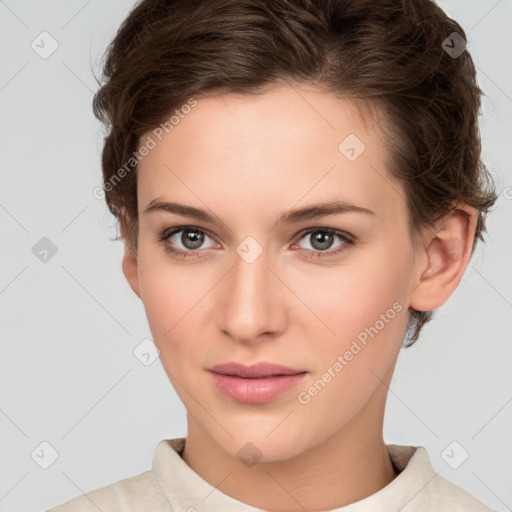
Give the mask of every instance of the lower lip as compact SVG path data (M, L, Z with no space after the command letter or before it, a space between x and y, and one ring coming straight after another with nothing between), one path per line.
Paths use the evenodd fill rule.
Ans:
M247 404L260 404L270 402L285 392L294 387L302 380L306 373L259 378L244 378L216 373L210 372L213 377L216 388L228 398L237 402Z

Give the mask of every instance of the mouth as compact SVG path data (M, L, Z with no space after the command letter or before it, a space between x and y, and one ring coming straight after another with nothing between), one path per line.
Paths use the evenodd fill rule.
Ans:
M304 370L291 368L271 363L260 363L251 366L247 366L236 363L226 363L209 368L216 388L222 395L232 401L244 404L263 404L274 400L297 385L305 376L308 372Z
M251 365L246 365L234 362L215 365L209 370L215 373L243 378L262 378L300 374L308 372L307 370L290 368L283 365L266 362L262 362Z

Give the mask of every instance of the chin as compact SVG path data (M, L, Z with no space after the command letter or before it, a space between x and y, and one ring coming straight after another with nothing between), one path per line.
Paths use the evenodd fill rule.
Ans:
M299 432L291 431L289 424L287 428L282 425L276 427L279 423L278 421L274 426L275 430L269 435L267 434L273 429L257 429L253 427L245 429L237 427L232 429L233 437L224 434L221 439L215 439L221 448L228 453L230 457L236 458L242 460L248 456L249 460L261 463L268 463L284 461L300 455L314 444L310 435L306 436L303 430Z

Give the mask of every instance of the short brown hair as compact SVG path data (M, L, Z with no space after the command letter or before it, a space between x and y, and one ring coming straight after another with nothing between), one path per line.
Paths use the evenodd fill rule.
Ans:
M482 92L477 85L475 66L467 49L459 55L446 51L467 40L464 29L430 0L142 0L134 7L107 48L103 72L103 83L93 99L94 114L107 128L102 157L103 185L108 208L121 223L122 236L128 249L137 254L138 221L136 168L138 162L134 156L142 135L164 123L171 113L195 97L225 93L256 94L275 84L294 82L312 84L343 97L362 101L385 116L390 159L387 163L390 173L404 181L412 236L462 203L477 208L478 214L473 251L478 238L483 241L486 215L496 199L493 181L482 161L478 117ZM423 325L431 319L432 311L423 312L411 310L406 348L416 341Z

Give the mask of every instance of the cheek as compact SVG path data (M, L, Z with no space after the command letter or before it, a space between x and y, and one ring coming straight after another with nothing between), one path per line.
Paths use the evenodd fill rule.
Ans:
M140 267L139 278L142 299L154 342L160 350L162 360L166 359L167 354L180 350L180 339L184 345L193 346L191 329L194 324L194 314L198 309L199 303L208 291L209 287L207 282L197 279L192 268L182 265L172 264L160 256L152 258L141 259L139 263Z
M320 380L317 386L324 398L315 399L314 408L328 407L328 403L338 403L341 399L345 405L342 415L361 406L380 382L377 376L383 377L395 360L400 347L407 323L408 315L405 300L407 294L404 276L409 260L406 253L399 259L392 247L382 246L380 250L360 252L360 257L353 259L354 263L347 264L334 270L319 272L301 281L305 285L297 294L307 298L306 302L317 317L308 312L309 323L305 326L307 338L318 340L308 348L315 357L315 378ZM299 318L302 313L298 312L294 322L305 322Z
M406 255L398 258L393 249L382 246L381 250L368 249L350 257L336 267L318 267L308 273L302 272L290 276L290 282L295 282L294 293L308 305L308 311L299 303L295 313L295 321L300 324L306 318L310 319L309 326L319 332L323 332L323 338L334 345L343 345L380 319L381 314L395 318L398 307L392 308L395 302L402 303L406 294L405 279L408 260ZM406 309L404 304L401 309Z
M334 431L356 414L377 390L385 392L381 382L392 368L399 352L407 321L407 307L402 303L404 297L400 262L393 262L382 253L380 258L348 267L310 281L315 283L314 292L308 295L308 304L321 320L311 316L309 338L318 340L307 348L314 357L313 374L307 383L297 391L303 393L297 398L303 413L312 418L326 417L325 428Z

